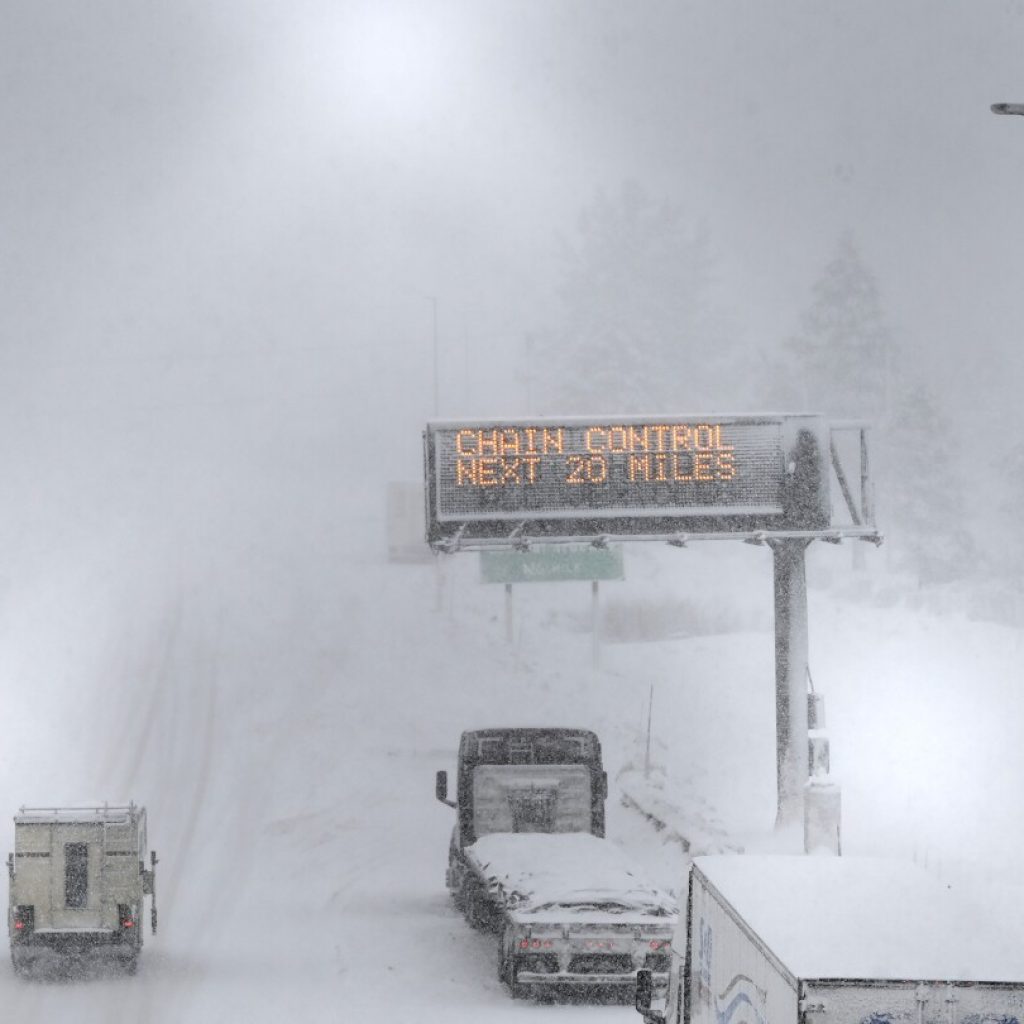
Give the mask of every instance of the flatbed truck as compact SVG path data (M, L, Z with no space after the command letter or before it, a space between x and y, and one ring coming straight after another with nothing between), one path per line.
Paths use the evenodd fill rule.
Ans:
M446 883L454 901L472 925L499 935L498 975L515 999L562 991L578 994L614 989L631 994L639 968L651 970L654 985L668 983L668 947L678 913L674 897L651 884L615 844L604 838L607 784L598 737L588 730L565 728L495 728L463 732L459 742L456 800L449 800L447 772L437 772L435 796L458 812L449 847Z

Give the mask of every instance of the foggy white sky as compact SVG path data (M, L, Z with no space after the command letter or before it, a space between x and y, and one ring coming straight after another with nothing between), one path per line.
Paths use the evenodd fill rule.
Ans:
M383 565L382 482L421 474L420 429L432 413L431 298L439 305L441 416L524 414L523 338L554 320L558 245L597 192L633 178L707 227L719 263L721 300L743 331L732 366L748 373L748 346L774 343L793 330L841 233L851 228L879 285L889 325L955 414L982 410L988 419L956 422L981 461L1001 452L992 425L1014 427L1024 368L1018 345L1024 302L1015 274L1024 250L1024 119L992 116L992 101L1024 101L1024 0L8 0L0 5L0 572L4 706L12 723L2 806L78 793L149 800L180 898L178 943L148 1006L199 1023L188 978L227 984L261 1020L318 1002L336 1014L339 973L352 1004L371 1013L399 975L363 973L383 949L428 955L414 1013L431 1001L450 1015L454 993L476 1019L480 978L496 987L492 951L458 923L453 949L478 957L476 974L452 970L436 928L448 819L428 800L435 750L448 749L470 717L513 720L533 703L552 715L585 691L572 608L538 605L530 641L561 670L521 674L510 653L500 674L479 671L493 654L502 607L460 589L453 629L438 630L432 577L408 586ZM1016 699L1016 657L997 633L977 632L955 661L958 635L939 619L914 633L886 608L849 624L845 608L813 634L850 682L836 686L836 763L861 757L858 736L878 737L877 778L906 750L899 720L889 745L872 716L895 692L915 714L937 687L921 649L942 651L943 686L959 697L965 672L998 679L1000 697ZM266 865L292 865L293 850L315 853L308 906L327 931L339 920L344 954L314 964L323 982L265 969L295 906L266 900ZM1019 773L1014 738L989 745L994 768L950 737L968 707L940 694L934 761L964 785L1000 769L1009 793ZM911 767L897 762L904 789L847 788L848 819L876 825L880 792L894 821ZM268 793L250 784L236 806L239 779L273 779L278 832L258 812ZM373 902L396 872L413 872L416 899ZM599 717L625 734L621 686L612 678ZM693 683L722 667L713 643L688 667ZM1017 720L971 690L966 696L1003 729ZM239 850L259 893L236 902ZM91 991L93 1020L111 1020L107 988ZM341 836L324 846L311 807ZM630 705L639 712L650 676L622 672L643 691ZM36 1011L64 989L21 996ZM397 859L374 862L378 834ZM249 958L239 972L232 957L241 936ZM339 864L351 890L336 904ZM369 749L390 767L367 771Z
M711 231L725 301L751 345L791 332L842 229L852 228L878 281L896 339L919 355L950 408L1011 416L1023 371L1015 340L1024 318L1024 294L1012 283L1024 240L1019 184L1024 158L1024 119L993 117L990 102L1024 98L1024 5L1020 1L835 3L812 0L623 3L619 0L525 2L199 2L151 4L12 1L0 11L1 271L0 354L8 431L31 446L51 432L115 438L203 421L208 435L249 420L284 427L320 415L335 427L366 399L392 419L386 450L408 476L419 469L415 434L431 409L430 296L439 300L442 415L521 412L525 399L515 373L525 331L551 322L557 235L570 234L581 206L629 176L673 200Z

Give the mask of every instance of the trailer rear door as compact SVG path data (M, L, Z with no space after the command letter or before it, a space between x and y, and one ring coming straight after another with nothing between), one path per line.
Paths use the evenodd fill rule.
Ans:
M112 922L105 922L105 904L102 872L104 868L103 829L102 824L61 822L49 824L51 842L50 909L50 927L57 930L97 930L111 926Z
M798 982L742 920L695 865L691 873L689 920L690 977L688 1021L692 1024L758 1024L765 1021L798 1021Z

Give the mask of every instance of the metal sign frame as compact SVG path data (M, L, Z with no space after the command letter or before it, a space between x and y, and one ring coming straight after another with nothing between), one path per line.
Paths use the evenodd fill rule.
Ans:
M872 483L869 470L867 424L859 422L826 422L822 417L801 414L780 416L577 419L428 424L424 434L427 540L436 551L511 547L526 550L534 543L568 543L586 541L599 548L612 541L660 541L684 548L690 540L741 540L770 547L773 558L775 621L778 825L788 825L804 816L804 792L808 777L808 733L806 680L809 676L805 550L814 539L837 543L847 537L882 543L874 521ZM573 516L538 515L536 509L505 507L497 500L486 516L452 506L442 509L443 475L448 469L438 443L441 435L469 431L465 438L494 438L495 458L503 446L498 433L474 435L473 431L510 431L508 445L513 448L522 438L516 431L543 430L545 423L603 430L664 426L721 425L722 450L738 451L727 428L776 423L780 439L776 477L777 499L771 511L715 507L638 501L638 508L574 509ZM836 479L846 512L837 519L830 503L830 483ZM565 444L550 445L559 452L540 452L531 472L543 472L541 454L565 455ZM511 584L506 584L507 620L511 638ZM487 485L500 478L496 465L487 469ZM484 479L479 468L466 472L470 483ZM599 437L609 447L610 432Z
M829 426L822 416L810 414L764 414L735 416L615 417L430 422L424 432L427 540L438 551L554 543L656 540L682 545L691 539L757 539L765 535L831 539L830 460L832 442ZM863 520L841 530L843 535L874 535L873 528ZM585 479L588 467L596 466L590 480Z

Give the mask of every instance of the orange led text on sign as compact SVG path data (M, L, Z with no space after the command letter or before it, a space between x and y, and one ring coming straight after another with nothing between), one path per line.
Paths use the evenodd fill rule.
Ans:
M609 481L614 463L618 479L637 484L727 482L737 476L734 445L725 442L721 424L652 424L644 425L596 426L582 428L582 450L566 452L566 427L533 427L461 428L455 435L455 486L488 488L531 486L541 481L542 464L567 484L599 486Z
M544 454L561 454L564 449L564 428L527 428L461 429L456 433L456 451L459 456L480 457L514 455L534 456Z
M462 428L456 435L456 485L485 487L534 485L539 479L539 465L541 455L561 454L564 449L564 428Z
M587 450L592 453L608 452L621 454L639 452L663 453L733 451L735 447L722 441L722 424L675 425L659 424L638 426L594 427L587 428L585 433Z
M628 455L627 478L632 482L701 482L728 481L735 478L736 470L733 452L710 452L703 451L693 453L689 458L675 454L658 453L632 454Z
M535 454L514 458L488 456L478 457L460 457L456 463L456 485L461 486L476 486L485 487L522 485L536 483L539 478L539 467L540 457Z

